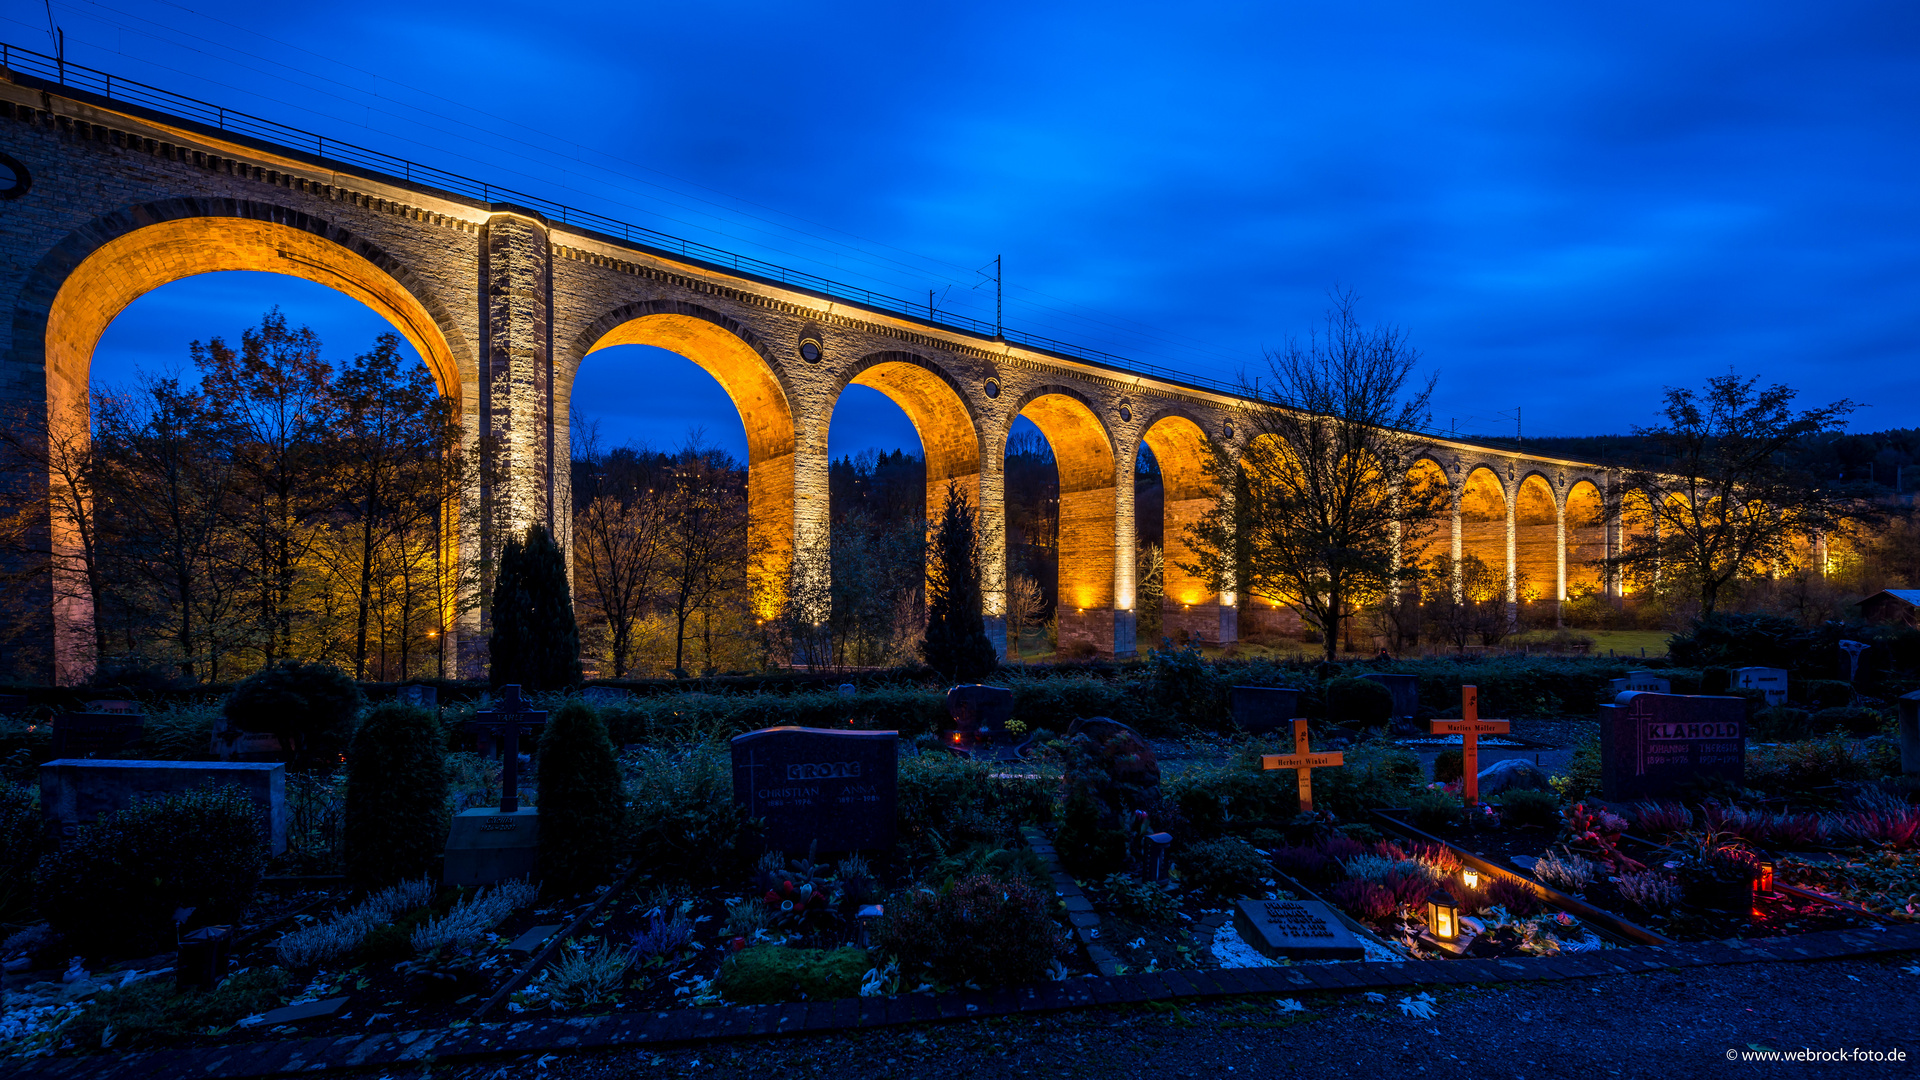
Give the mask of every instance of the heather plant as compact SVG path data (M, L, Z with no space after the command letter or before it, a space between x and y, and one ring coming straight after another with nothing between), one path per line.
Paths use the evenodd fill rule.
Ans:
M286 934L274 942L272 947L281 966L296 970L321 966L354 952L373 931L391 924L399 915L427 906L433 899L437 888L429 878L398 883L375 893L351 909Z
M1547 885L1568 893L1579 893L1593 884L1597 874L1597 868L1593 862L1583 857L1564 851L1557 853L1549 851L1538 860L1533 868L1533 875Z
M1332 901L1359 919L1372 922L1384 920L1397 910L1398 902L1393 893L1380 882L1369 879L1355 879L1341 882L1333 886L1328 894Z
M426 710L389 702L373 709L354 736L347 759L347 785L342 836L346 873L349 881L362 888L376 888L402 881L438 874L447 836L447 779L442 736L437 719Z
M1692 828L1694 824L1694 813L1683 804L1672 802L1651 803L1642 801L1629 808L1628 816L1632 826L1639 834L1654 837L1664 837L1674 835Z
M1655 914L1664 914L1676 906L1681 898L1681 887L1671 876L1653 871L1643 871L1621 875L1615 885L1622 897L1642 910Z
M631 938L634 956L642 958L671 956L689 943L693 936L693 926L678 906L670 906L664 909L656 909L650 913L645 927L632 933Z
M625 812L620 771L613 746L596 711L576 699L550 714L538 744L538 782L541 831L538 858L540 878L554 895L576 894L607 882L612 874Z
M442 916L424 923L413 932L410 940L415 952L425 954L446 946L465 947L479 940L516 911L531 904L539 895L538 887L526 881L510 880L479 892L457 903Z
M615 947L610 941L603 940L590 946L580 941L569 942L542 977L541 988L556 1008L573 1008L591 1006L611 1000L621 989L625 974L634 959L634 951Z

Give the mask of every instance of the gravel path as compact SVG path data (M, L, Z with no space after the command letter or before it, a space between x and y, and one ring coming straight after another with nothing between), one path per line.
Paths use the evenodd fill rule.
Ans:
M1801 964L1756 964L1555 982L1435 990L1435 1014L1425 1019L1404 1015L1394 994L1382 1005L1353 994L1303 998L1304 1012L1283 1012L1270 997L1202 1005L1117 1007L1026 1018L1015 1017L862 1033L714 1044L671 1050L594 1052L433 1069L425 1077L446 1080L591 1080L659 1076L868 1080L1009 1077L1091 1077L1139 1080L1171 1078L1413 1077L1449 1080L1847 1076L1912 1076L1920 1056L1920 1032L1912 1022L1912 999L1920 989L1920 966L1909 956ZM1905 1063L1852 1062L1825 1064L1726 1060L1751 1049L1905 1051Z

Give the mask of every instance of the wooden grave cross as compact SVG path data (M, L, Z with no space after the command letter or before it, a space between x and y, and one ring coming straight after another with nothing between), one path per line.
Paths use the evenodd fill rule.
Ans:
M502 687L500 701L493 709L476 712L468 725L476 731L490 736L497 740L503 754L503 793L499 809L503 813L515 813L518 809L518 744L521 736L532 736L538 733L545 723L547 715L545 711L532 709L521 698L520 685L509 684Z
M1309 743L1308 720L1296 718L1292 720L1295 749L1292 755L1262 755L1262 770L1295 769L1297 773L1300 808L1303 813L1312 812L1311 770L1320 767L1342 766L1344 762L1343 752L1311 753Z
M1462 738L1462 791L1464 803L1471 805L1477 802L1478 790L1478 738L1484 734L1506 734L1510 732L1510 722L1502 720L1481 720L1478 715L1477 686L1462 685L1462 706L1463 718L1459 720L1431 720L1433 734L1460 734Z

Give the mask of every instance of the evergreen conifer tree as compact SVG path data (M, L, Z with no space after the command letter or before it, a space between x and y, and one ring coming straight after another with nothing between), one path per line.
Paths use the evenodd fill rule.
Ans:
M983 677L997 666L997 652L985 632L975 508L954 482L949 482L942 517L928 559L927 630L920 649L927 664L956 682L973 682Z
M518 684L527 690L560 688L580 684L579 640L564 558L545 526L533 524L522 537L511 537L501 557L491 608L490 679L492 686Z
M444 754L444 739L438 720L426 710L394 702L375 707L354 734L348 753L343 839L346 877L356 887L371 889L426 875L438 880L449 824L446 817L447 777Z
M541 839L538 857L540 877L551 895L571 895L607 882L614 866L624 812L620 776L613 746L604 724L593 707L572 700L549 716L538 745L538 784Z

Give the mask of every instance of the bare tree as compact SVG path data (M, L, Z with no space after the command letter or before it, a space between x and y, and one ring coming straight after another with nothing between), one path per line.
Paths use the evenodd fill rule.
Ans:
M685 676L685 648L690 620L728 592L744 585L747 514L742 472L724 452L702 445L695 435L678 456L669 479L665 512L668 575L663 590L675 623L674 673Z
M1024 574L1014 574L1009 579L1006 590L1008 645L1008 654L1018 658L1020 642L1026 628L1039 624L1044 608L1044 594L1038 582L1031 576Z
M633 656L636 629L652 608L668 558L666 501L642 479L609 474L608 463L600 452L597 426L580 419L575 426L576 461L587 466L588 489L578 494L586 503L574 516L575 583L585 617L606 624L614 678L626 678Z
M1322 329L1268 356L1270 379L1248 381L1247 445L1238 462L1220 448L1208 467L1223 491L1237 491L1235 500L1221 502L1188 532L1196 563L1181 565L1219 590L1235 590L1290 606L1321 634L1329 661L1336 655L1343 621L1361 604L1412 581L1419 571L1408 561L1446 505L1445 485L1425 476L1408 477L1428 443L1414 432L1424 419L1434 384L1409 386L1418 355L1397 327L1360 325L1352 293L1336 293Z
M1653 528L1630 535L1609 567L1642 572L1653 570L1696 593L1702 615L1712 615L1727 589L1740 577L1792 562L1795 546L1867 513L1850 492L1820 484L1810 473L1789 463L1788 451L1801 440L1842 429L1855 404L1846 400L1796 413L1790 406L1797 392L1779 383L1761 391L1757 378L1741 379L1731 371L1710 379L1702 392L1669 387L1665 395L1665 424L1636 430L1637 435L1652 440L1666 461L1658 469L1642 468L1626 474L1624 488L1644 495Z

